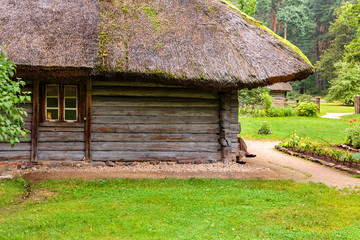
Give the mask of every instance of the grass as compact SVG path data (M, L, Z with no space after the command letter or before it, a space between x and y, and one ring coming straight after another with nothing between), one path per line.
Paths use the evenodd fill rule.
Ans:
M352 114L341 117L341 119L326 119L318 117L272 117L250 118L243 118L240 116L239 120L242 126L241 137L245 139L255 139L271 141L280 141L288 138L293 131L296 130L298 136L304 137L308 137L315 142L323 143L328 142L332 144L336 144L344 142L344 131L349 125L348 120L355 118L360 119L360 114ZM320 115L324 115L326 113L349 113L354 112L354 108L342 105L339 103L321 103L321 110ZM272 126L272 133L269 135L261 135L257 134L259 128L263 121L269 122Z
M353 106L349 106L343 105L342 104L337 102L333 103L323 103L323 101L320 105L320 115L323 115L327 113L354 113L354 111L355 111Z
M41 182L32 186L33 196L18 205L21 195L25 190L17 180L0 181L0 196L13 200L4 202L0 210L0 239L154 239L360 239L360 192L346 190L338 191L320 184L301 184L290 181L270 180L234 180L212 179L165 179L161 180L145 179L132 180L128 179L115 179L113 180L97 180L88 182L81 180L56 180ZM13 189L11 194L7 189ZM19 193L15 197L14 192Z

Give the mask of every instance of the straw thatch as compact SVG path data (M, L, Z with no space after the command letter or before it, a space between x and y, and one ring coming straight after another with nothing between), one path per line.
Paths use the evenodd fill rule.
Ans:
M7 45L10 56L20 65L55 67L85 67L94 68L93 74L115 73L149 81L217 89L243 88L304 79L313 72L313 68L299 51L277 37L259 23L249 18L222 0L83 0L71 1L67 0L39 1L26 0L18 1L5 0L0 9L5 15L0 18L0 44Z
M270 91L282 91L280 92L288 91L292 91L293 89L290 83L276 83L274 84L269 86Z
M0 6L0 45L7 47L7 51L14 62L18 65L53 67L87 67L92 68L95 64L98 50L98 40L99 10L97 0L76 0L76 1L64 0L2 0Z

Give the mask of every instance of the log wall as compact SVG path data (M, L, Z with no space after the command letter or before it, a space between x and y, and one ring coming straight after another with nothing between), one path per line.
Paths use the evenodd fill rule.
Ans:
M0 142L0 161L25 161L30 160L31 142L31 134L29 134L29 136L28 140L22 138L19 143L14 144L16 145L12 149L10 143L4 143ZM28 116L23 116L25 121L25 128L29 130L31 130L33 108L32 107L32 103L30 102L25 104L19 105L24 108L28 114ZM27 82L27 86L23 88L22 91L32 92L32 82Z
M155 160L166 161L199 161L206 162L221 161L221 147L219 143L220 126L219 121L219 93L179 87L164 86L157 84L113 82L94 80L92 86L92 115L91 138L91 160L96 161L151 161Z

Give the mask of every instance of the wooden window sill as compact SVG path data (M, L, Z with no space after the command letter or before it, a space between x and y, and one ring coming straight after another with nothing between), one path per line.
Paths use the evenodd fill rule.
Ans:
M67 127L82 128L84 127L84 123L78 122L44 122L39 124L41 128L42 127Z

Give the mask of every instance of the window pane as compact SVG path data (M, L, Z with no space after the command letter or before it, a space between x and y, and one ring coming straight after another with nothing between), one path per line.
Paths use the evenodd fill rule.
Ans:
M65 108L77 108L76 99L77 98L69 98L65 99Z
M58 109L47 109L47 114L46 116L47 120L56 120L60 119L58 117Z
M58 108L58 98L47 98L47 107L54 107Z
M47 85L47 96L58 96L58 86L51 85Z
M66 85L65 84L64 89L65 97L76 97L76 91L77 87L76 86Z
M75 120L73 121L77 120L76 114L76 110L65 110L65 120Z

